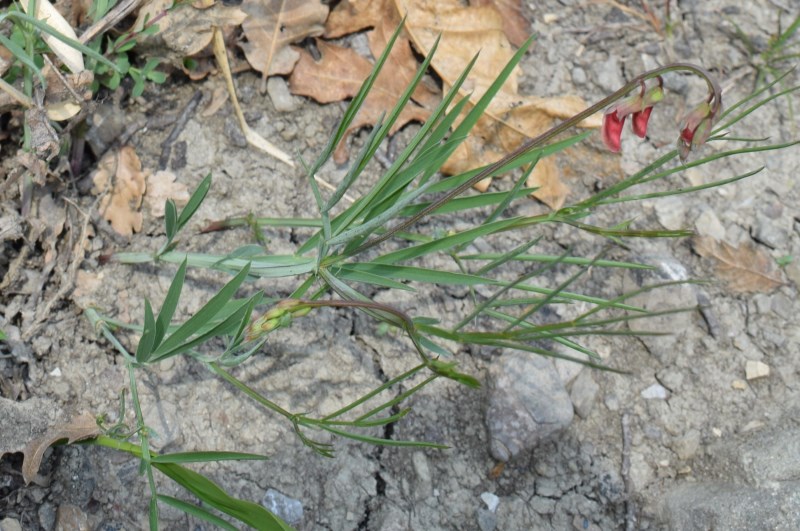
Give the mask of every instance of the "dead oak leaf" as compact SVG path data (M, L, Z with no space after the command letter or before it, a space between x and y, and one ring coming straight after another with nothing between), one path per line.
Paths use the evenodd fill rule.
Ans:
M247 41L240 45L248 61L253 68L262 73L262 93L266 88L266 78L271 75L290 74L301 55L289 45L298 42L310 36L320 36L324 30L324 23L328 15L328 7L323 5L317 0L245 0L241 7L247 16L241 26Z
M102 199L99 208L101 214L111 225L114 230L121 235L128 236L141 230L143 221L142 213L139 211L146 188L146 172L142 171L141 163L132 146L124 146L117 151L109 153L102 158L93 176L94 187L92 192L98 194L111 189Z
M372 64L353 50L317 40L317 45L322 57L318 63L304 50L289 80L291 93L308 96L321 103L328 103L342 100L354 96L372 69ZM403 93L405 86L393 76L390 69L384 68L381 72L342 141L334 153L334 160L338 163L342 163L347 159L346 148L346 138L353 131L365 126L374 124L380 115L393 107ZM430 114L429 110L413 102L409 102L404 108L388 134L393 134L409 121L425 121Z
M446 85L450 86L461 73L476 52L481 51L468 79L461 89L473 102L480 98L495 80L513 54L513 50L504 31L504 16L491 4L464 7L456 0L394 0L397 12L407 12L406 28L418 50L427 54L437 37L441 35L439 48L431 63ZM442 168L445 173L455 174L494 162L529 139L549 129L557 119L569 117L587 107L583 101L575 97L540 98L518 94L519 66L513 71L472 131L470 136L454 153ZM533 194L552 208L561 207L569 190L561 181L559 171L553 162L543 159L534 170L528 184L543 186ZM581 122L581 127L599 127L601 122L599 116ZM486 189L490 181L484 180L479 188Z
M719 241L709 236L698 236L693 239L693 245L695 250L700 256L712 259L717 273L733 291L745 293L750 292L770 292L784 283L781 272L777 268L772 257L761 248L749 243L742 243L737 248L724 241Z
M520 47L527 39L531 33L531 25L522 14L522 9L521 0L470 0L470 6L479 6L492 5L502 15L503 23L503 31L510 42L514 45Z
M368 28L372 28L367 34L370 50L374 58L380 57L397 27L403 21L395 8L392 0L347 0L339 3L326 21L325 38L336 38ZM410 85L418 71L419 63L414 55L408 35L402 30L386 60L384 68L389 69L397 79L397 83L406 86ZM424 77L422 81L416 88L412 95L412 99L424 107L433 109L441 100L441 91Z
M147 177L146 186L145 200L153 216L162 218L165 214L165 202L170 198L179 206L185 205L191 197L185 184L175 182L177 177L170 171L158 171L154 174Z

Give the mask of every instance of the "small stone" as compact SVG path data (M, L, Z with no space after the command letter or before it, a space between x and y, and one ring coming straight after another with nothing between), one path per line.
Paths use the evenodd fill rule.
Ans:
M548 514L553 514L555 511L556 500L539 496L535 496L530 500L529 504L532 510L539 514L545 515Z
M89 529L88 516L76 506L68 504L60 505L57 511L55 528L61 531L83 531Z
M556 480L549 478L537 478L535 485L535 491L537 495L549 498L559 498L563 492L558 486Z
M585 370L580 373L573 383L570 394L570 398L579 417L586 419L590 414L595 402L596 396L599 390L599 386L592 377L591 372Z
M49 375L55 377L60 377L62 374L61 369L58 367L57 367L50 371Z
M591 67L592 71L592 79L605 93L613 93L617 88L623 84L620 75L620 70L618 61L614 56L610 56L607 60L594 62Z
M573 416L573 407L568 394L550 360L537 356L516 352L502 355L490 368L488 386L489 390L488 405L485 417L490 439L490 453L496 460L505 462L522 452L534 448L542 441L556 436L571 423Z
M0 531L22 531L22 528L18 520L11 518L5 518L2 520L0 520Z
M736 379L731 382L731 387L736 390L745 390L748 388L747 384L744 380Z
M39 523L44 529L54 529L56 518L56 509L54 505L50 503L43 503L39 508L37 512Z
M581 85L585 84L587 80L587 76L585 71L582 67L577 66L572 69L571 73L573 81L576 85Z
M477 516L478 526L481 531L494 531L497 525L497 519L496 515L492 512L482 508L477 510Z
M297 102L290 92L286 80L279 76L271 76L267 82L267 92L276 110L280 112L291 112L297 109Z
M656 383L643 390L640 394L644 399L653 399L664 400L668 398L669 394L666 388L661 385Z
M483 492L480 497L484 502L487 506L487 509L493 513L496 512L498 505L499 507L500 500L498 496L493 493L489 492Z
M721 438L722 436L722 430L716 427L715 427L711 430L713 435L717 438Z
M677 230L685 228L685 207L686 203L684 199L677 197L670 197L656 201L654 205L657 218L659 223L665 228L669 230Z
M770 372L770 367L766 364L760 361L756 361L748 360L745 366L745 374L748 381L769 376Z
M545 24L550 24L556 22L559 18L558 14L552 13L545 13L543 16L543 20Z
M301 523L303 516L303 505L299 500L289 497L274 489L270 488L266 492L261 504L269 510L281 518L289 524L295 526Z
M686 461L693 458L700 446L701 439L699 431L693 429L674 441L671 448L681 460Z
M782 227L778 221L771 219L766 215L762 214L758 214L752 229L752 235L756 240L773 249L783 249L787 247L789 242L789 231Z
M694 224L697 234L701 236L708 236L720 241L725 240L726 231L720 220L712 210L708 209L702 212L696 219Z

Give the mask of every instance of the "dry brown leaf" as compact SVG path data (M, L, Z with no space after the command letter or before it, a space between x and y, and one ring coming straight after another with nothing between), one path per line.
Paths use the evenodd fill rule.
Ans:
M319 0L245 0L241 7L248 16L241 26L248 42L240 44L247 59L253 68L262 73L261 93L266 91L266 78L272 75L289 74L299 59L299 53L289 45L298 42L310 36L323 35L325 19L328 15L328 7L321 4Z
M717 240L708 236L698 236L693 239L694 250L701 256L712 259L717 273L733 291L742 292L770 292L784 283L781 272L777 268L773 258L761 248L749 243L742 243L737 248L726 242Z
M311 97L322 103L338 101L354 96L372 69L372 64L352 50L318 40L317 45L321 55L321 62L317 62L304 50L289 80L292 93ZM400 80L393 75L390 68L384 68L376 80L371 91L334 154L334 159L338 164L347 160L346 147L346 138L353 131L365 126L374 124L380 115L394 106L406 87ZM413 102L409 102L402 111L399 117L390 130L391 135L410 121L425 121L430 114L429 110Z
M326 23L325 38L336 38L371 27L367 35L371 53L376 58L382 54L395 30L402 20L395 8L392 0L352 0L339 3L331 14ZM420 64L414 55L408 35L403 31L398 37L386 60L384 68L389 69L397 79L397 84L410 85L416 74ZM432 109L441 101L441 92L437 87L423 79L412 95L412 99L424 107Z
M147 177L145 199L153 216L162 218L165 214L165 204L166 200L171 199L179 206L186 204L190 197L187 186L181 183L176 183L176 176L170 171L158 171L154 174Z
M248 15L237 7L231 7L218 3L207 9L199 9L189 5L182 5L174 9L168 9L173 5L173 0L152 0L144 5L139 11L134 28L140 30L148 18L153 18L168 8L167 14L158 21L159 32L144 41L159 49L159 56L167 55L174 64L179 65L183 63L183 59L194 55L198 53L211 43L214 27L229 27L241 25ZM171 53L166 54L158 40L163 42Z
M100 213L112 226L117 233L128 236L141 230L143 219L142 214L139 210L146 187L146 181L147 173L143 171L140 161L132 146L123 146L119 151L109 153L102 158L93 176L94 187L92 193L99 194L110 189L109 193L102 198L99 208Z
M493 5L502 16L503 20L503 31L510 42L517 47L521 46L531 34L531 26L528 20L522 14L522 4L521 0L471 0L470 5L475 6Z
M101 433L94 416L88 413L83 413L74 417L66 423L54 425L44 435L29 442L23 451L24 457L22 468L23 478L26 484L30 483L37 475L44 453L52 444L66 439L68 444L94 437Z
M397 12L408 12L406 28L418 50L425 55L441 33L439 48L431 63L446 85L451 85L460 74L477 51L481 52L468 80L461 88L464 93L472 92L471 101L477 101L494 81L514 53L504 31L504 16L492 5L463 7L458 0L394 0ZM454 153L443 168L444 172L454 174L494 162L529 138L536 136L550 128L556 119L568 117L587 106L577 97L541 98L519 95L517 90L519 71L518 67L512 73L468 138ZM528 183L544 185L533 195L553 208L561 207L569 189L561 181L557 168L544 160L534 170ZM600 116L582 122L582 127L600 127ZM483 181L482 187L488 186L488 181Z

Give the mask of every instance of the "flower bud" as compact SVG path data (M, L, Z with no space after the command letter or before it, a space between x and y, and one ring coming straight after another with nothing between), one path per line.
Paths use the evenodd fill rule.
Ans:
M705 143L711 133L715 117L711 104L706 101L697 106L685 117L680 126L680 133L678 141L678 148L681 160L686 160L690 151L694 148Z

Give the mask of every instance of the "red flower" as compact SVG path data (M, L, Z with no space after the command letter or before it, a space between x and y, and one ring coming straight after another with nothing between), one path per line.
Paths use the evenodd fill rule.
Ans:
M609 150L615 153L619 152L621 147L621 134L625 120L625 116L620 117L616 109L612 109L604 114L602 129L602 140Z
M641 111L633 113L632 124L632 128L635 134L641 138L645 138L647 127L648 121L653 108L654 107L650 106Z
M639 93L626 99L607 110L604 116L602 128L602 140L609 150L616 153L620 151L622 129L627 116L632 114L632 129L637 136L644 138L652 109L654 105L663 99L663 92L660 77L656 86L646 89L644 82Z
M700 145L706 142L711 133L712 128L715 117L712 107L708 102L703 102L692 110L683 120L680 127L680 133L678 141L678 148L681 160L686 160L691 149Z

